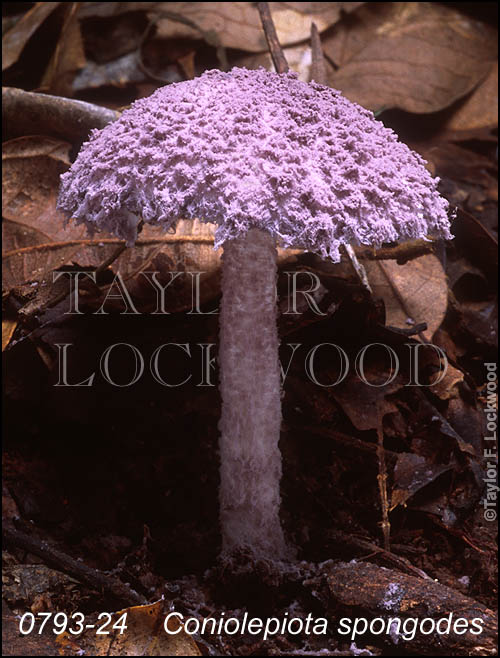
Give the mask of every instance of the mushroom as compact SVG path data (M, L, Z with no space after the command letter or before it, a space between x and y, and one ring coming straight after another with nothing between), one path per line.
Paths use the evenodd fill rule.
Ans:
M320 84L300 82L296 74L234 68L229 73L211 69L196 79L161 87L149 97L136 101L117 121L91 134L69 171L62 175L58 207L90 230L105 230L134 243L139 218L168 229L181 217L216 222L215 247L223 246L222 291L219 356L222 405L220 424L220 517L224 557L242 550L256 558L282 560L292 555L280 522L280 480L282 471L280 447L281 394L276 307L277 245L300 247L338 262L340 244L380 245L389 242L434 236L451 239L447 202L437 192L437 182L424 167L425 161L404 144L370 112L344 98L338 91Z

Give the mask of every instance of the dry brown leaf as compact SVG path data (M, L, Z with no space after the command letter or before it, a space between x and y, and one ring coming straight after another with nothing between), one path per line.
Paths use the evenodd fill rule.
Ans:
M453 468L453 464L433 464L424 457L413 453L402 453L398 455L397 462L393 472L394 481L390 509L391 511L399 505L403 504L415 494L435 480L439 476Z
M56 268L60 263L52 258L48 259L44 256L40 260L40 255L31 253L29 249L35 245L50 243L52 239L28 225L4 219L2 223L2 239L3 243L2 262L2 287L6 292L27 281L32 281L42 277L51 264ZM39 266L41 261L44 266ZM61 257L58 253L56 258Z
M177 222L175 233L167 234L161 229L145 225L136 247L128 250L118 259L116 268L124 278L132 278L142 271L200 272L199 280L200 288L200 305L216 296L220 290L220 284L218 276L222 250L213 248L215 225L197 220L181 220ZM175 306L169 308L170 312L180 312L192 307L192 276L181 276L179 280L179 287L175 300ZM141 246L149 240L153 241L150 247Z
M448 400L458 396L458 386L464 379L464 373L448 363L447 366L446 372L443 378L435 384L430 387L430 390L437 396L443 400Z
M17 320L2 319L2 352L7 347L17 326Z
M477 190L477 194L481 194L493 200L498 200L498 179L494 172L496 168L492 159L470 149L465 148L460 145L442 140L441 134L439 141L422 142L412 144L413 148L421 154L431 167L433 175L450 179L456 182L461 181L483 188L483 190Z
M69 143L40 136L19 138L3 144L2 212L4 219L2 226L4 255L3 262L3 286L7 290L26 281L40 280L48 271L64 264L75 251L75 247L64 247L64 241L78 239L85 235L85 229L72 223L64 227L64 216L55 209L60 176L69 166ZM35 246L54 242L63 243L60 251L28 251Z
M442 323L447 309L447 297L448 293L446 275L440 262L434 254L427 254L402 265L398 265L396 261L364 261L370 283L375 295L383 299L386 307L386 321L388 325L407 329L410 325L426 322L428 327L423 335L429 340Z
M400 375L396 376L394 380L386 385L383 384L393 375L386 366L385 356L389 361L389 357L382 349L380 353L380 360L364 366L364 375L369 384L360 380L357 374L349 375L344 381L330 389L332 395L357 429L362 431L380 428L384 415L397 412L397 406L386 398L400 389L404 384ZM367 360L375 354L372 350L371 354L367 354Z
M58 6L61 2L38 2L18 20L14 26L3 36L2 47L2 71L13 65L18 59L26 44L37 29L45 20Z
M367 3L346 20L338 24L323 42L324 53L340 68L330 73L329 84L340 90L350 99L372 110L395 107L414 113L435 112L447 107L470 92L489 75L497 56L497 36L494 29L470 18L451 7L438 3L414 2Z
M2 224L2 232L3 254L25 249L35 245L52 242L50 237L28 225L19 222L15 222L7 219L3 219Z
M29 656L51 656L58 655L54 646L54 633L51 637L47 635L40 635L36 633L21 635L19 631L19 615L15 615L9 608L4 599L2 599L2 655L18 656L22 655Z
M342 384L332 390L332 395L342 408L354 426L360 431L377 429L384 415L397 412L397 408L394 404L386 400L385 396L396 391L400 388L400 384L392 386L378 388L369 386L357 379L351 383L351 386L343 386ZM367 374L368 381L374 381L371 376Z
M52 239L63 240L84 236L83 228L70 224L64 229L63 224L63 215L55 209L60 176L68 168L70 144L43 136L32 136L18 138L4 143L2 151L3 168L2 187L2 213L4 218L24 224L44 233Z
M80 245L76 246L71 242L63 242L55 243L42 234L24 225L4 220L3 225L3 234L6 242L14 243L23 240L32 240L32 244L22 247L18 247L2 253L2 282L3 290L7 292L12 289L26 282L34 283L44 280L52 270L59 268L75 259L81 249Z
M192 2L140 3L130 2L128 3L86 3L81 16L109 16L129 11L148 11L151 16L160 16L157 25L157 35L162 38L200 38L200 33L222 46L256 52L268 50L260 19L255 3L245 2ZM309 38L312 20L316 23L321 32L338 21L342 12L352 12L363 2L271 2L270 6L279 39L282 45L293 43ZM191 21L191 25L173 19L173 14ZM161 17L161 11L168 12L170 16Z
M170 11L175 11L193 21L205 33L214 31L222 46L241 49L255 52L267 50L267 44L257 9L254 3L242 2L193 2L189 3L168 3ZM342 11L353 11L360 3L342 3L338 2L324 3L299 3L271 2L270 8L280 42L283 46L309 38L312 20L316 23L321 32L338 21ZM167 19L158 21L158 32L162 37L195 36L185 34L186 27Z
M71 85L73 78L77 71L85 66L86 61L78 14L81 3L73 2L66 5L66 14L58 43L41 83L41 89L57 95L66 96L71 96Z
M448 139L467 139L472 131L477 131L493 128L498 125L498 62L495 62L488 75L467 98L466 97L442 129Z
M168 634L164 629L164 620L169 611L166 605L161 601L148 605L132 607L111 614L112 619L108 627L110 631L109 635L96 635L95 628L78 636L65 633L56 640L61 655L130 656L198 656L202 655L193 639L182 629L176 634ZM122 634L117 630L111 630L113 625L126 613L126 629ZM177 630L180 625L178 621L169 620L169 628L173 631Z

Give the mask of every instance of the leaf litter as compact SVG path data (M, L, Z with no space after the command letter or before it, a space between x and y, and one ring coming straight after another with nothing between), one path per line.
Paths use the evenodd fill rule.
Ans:
M280 254L280 307L287 308L289 272L315 274L321 283L318 301L324 314L281 315L282 364L288 364L290 344L300 345L289 364L285 385L283 437L285 522L307 560L350 559L367 545L376 547L372 563L406 564L489 606L494 602L494 536L480 515L482 434L481 404L485 382L482 362L493 360L496 347L496 224L491 215L497 204L494 105L497 95L495 30L488 15L471 16L454 7L414 3L270 3L280 40L295 56L304 80L310 75L309 29L313 19L320 30L330 84L371 109L402 109L402 127L433 125L432 134L407 140L429 160L434 173L442 177L442 190L458 207L457 240L426 255L371 260L359 251L374 295L370 299L347 261L333 267L298 251ZM189 317L192 289L187 281L173 283L167 316L154 319L155 293L140 274L155 269L165 283L173 272L202 270L201 308L213 310L219 301L219 254L211 249L213 227L181 220L175 234L163 236L146 227L135 250L125 250L82 296L83 317L67 317L67 285L52 283L52 270L96 270L114 254L120 242L104 234L92 240L70 222L64 229L55 206L59 178L81 143L67 105L59 103L60 121L43 124L45 132L25 131L22 123L31 113L6 108L7 124L19 126L16 139L4 143L4 281L2 339L6 365L5 497L15 496L15 505L6 505L4 521L31 532L24 520L34 518L40 541L49 536L67 552L99 569L113 568L152 602L165 595L166 604L197 616L235 614L254 604L265 617L309 605L302 574L287 577L297 602L288 601L283 589L257 581L235 584L213 568L217 552L217 388L198 388L201 364L196 365L192 384L167 396L149 380L132 390L113 391L101 381L89 389L57 389L57 343L72 343L71 372L75 382L85 378L105 347L118 340L136 345L146 355L164 341L198 344L216 341L217 315ZM256 67L269 60L256 9L243 3L183 3L69 3L38 87L25 86L24 108L44 98L38 91L94 102L86 121L106 121L102 107L119 108L159 86L155 76L190 77L225 61ZM352 364L363 345L381 341L398 353L403 368L390 385L367 388L351 368L341 385L330 388L313 385L304 372L304 357L308 349L321 342L342 345ZM59 3L39 3L31 10L14 16L4 41L6 80L29 65L31 38L53 29L47 18ZM76 587L72 605L52 583L42 596L32 595L21 605L13 592L7 598L12 611L86 608L94 614L119 607L99 591ZM180 634L178 647L158 645L149 610L159 614L160 603L132 608L136 630L113 655L134 652L198 654L194 641ZM288 654L315 647L285 638L265 643L225 636L204 643L203 651ZM431 385L418 391L409 386L408 345L425 341L441 346L451 362L445 379L432 385L440 360L435 354L423 359L421 376ZM109 305L105 324L94 317L116 273L121 273L142 316L140 324L122 314L120 303ZM388 474L390 553L382 550L378 483L381 431ZM370 381L389 377L387 354L374 352L366 372ZM317 376L323 383L336 380L340 363L324 356L318 363ZM33 568L13 546L11 561L20 572ZM101 655L111 650L87 636L84 650ZM105 425L92 412L104 397L110 418ZM169 373L186 372L181 354L169 358ZM79 650L71 638L63 638L55 652ZM328 651L351 651L334 637L327 638ZM131 57L131 66L112 68L123 56ZM384 111L379 117L391 126L392 115ZM360 607L374 605L361 594ZM98 38L114 28L114 38ZM325 598L321 612L330 614Z

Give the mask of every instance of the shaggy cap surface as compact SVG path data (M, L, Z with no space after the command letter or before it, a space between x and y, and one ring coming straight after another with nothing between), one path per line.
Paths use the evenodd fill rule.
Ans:
M146 99L140 99L115 122L91 134L69 171L62 176L58 207L91 229L103 229L131 242L136 238L136 215L168 229L179 217L195 218L218 223L215 247L256 227L269 230L283 247L296 246L338 260L340 243L379 245L385 242L435 236L450 238L447 202L437 193L437 182L424 167L425 161L397 139L396 134L374 118L372 113L351 102L330 87L299 81L294 73L283 74L234 68L231 72L209 71L196 79L162 87Z

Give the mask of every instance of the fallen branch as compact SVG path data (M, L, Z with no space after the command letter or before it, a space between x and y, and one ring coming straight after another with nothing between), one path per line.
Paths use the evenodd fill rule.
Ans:
M83 141L87 139L91 130L95 128L102 128L116 119L120 116L119 112L83 101L26 91L17 88L3 87L2 92L3 117L2 124L4 136L11 138L25 135L40 134L57 136L70 141Z
M13 528L3 527L3 539L6 546L21 549L39 557L48 565L75 578L86 585L110 595L122 604L131 605L141 605L147 603L146 599L117 578L105 574L88 566L82 562L74 559L61 551L53 547L46 541L41 541Z
M329 600L328 605L334 609L336 619L344 615L358 618L365 617L369 623L376 618L401 620L400 632L397 634L397 623L391 624L389 633L371 635L369 631L358 635L355 641L372 643L378 639L397 646L402 653L410 652L416 655L497 655L497 622L494 612L478 602L454 590L435 581L421 579L369 563L352 562L336 564L326 567L326 578ZM415 618L420 623L425 619L424 634L418 631L411 637ZM439 622L443 632L427 631ZM459 619L468 620L458 625L459 633L455 632L454 625ZM446 633L447 621L451 614L451 630ZM402 633L405 621L407 630L406 640ZM481 632L475 634L469 631L482 628ZM472 620L476 620L475 626L471 625ZM377 629L382 625L377 622Z

